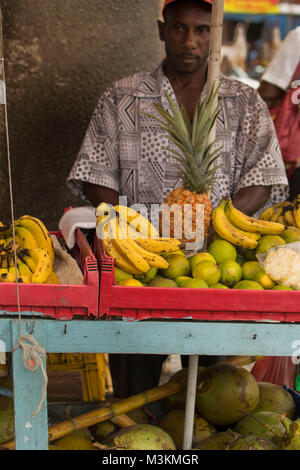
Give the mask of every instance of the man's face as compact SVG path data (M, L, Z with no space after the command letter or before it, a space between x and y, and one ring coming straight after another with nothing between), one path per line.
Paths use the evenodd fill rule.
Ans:
M168 8L165 23L159 23L159 27L160 39L165 42L167 62L168 66L176 73L194 73L207 64L209 53L209 45L211 16L211 12L205 8L200 2L190 1L175 3Z

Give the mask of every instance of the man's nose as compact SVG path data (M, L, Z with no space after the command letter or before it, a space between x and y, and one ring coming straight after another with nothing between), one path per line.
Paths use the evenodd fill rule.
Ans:
M192 49L196 47L196 36L193 30L191 29L186 31L185 40L185 47Z

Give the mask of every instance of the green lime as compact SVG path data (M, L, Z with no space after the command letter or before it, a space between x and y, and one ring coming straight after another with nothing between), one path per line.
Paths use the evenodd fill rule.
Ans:
M218 264L219 264L225 261L230 260L235 261L237 256L237 252L235 246L229 242L225 240L219 239L217 239L210 244L208 248L208 252L214 257L217 263Z
M227 260L219 264L219 266L221 273L220 282L225 285L229 287L232 287L241 280L242 276L242 269L240 265L235 261L231 260Z

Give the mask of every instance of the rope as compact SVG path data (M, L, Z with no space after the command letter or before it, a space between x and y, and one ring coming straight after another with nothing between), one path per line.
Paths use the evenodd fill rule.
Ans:
M47 375L44 366L43 359L46 355L45 349L41 348L33 336L29 335L22 336L21 326L20 294L19 296L19 284L17 270L17 259L15 235L13 192L10 151L9 141L8 118L6 96L5 88L4 89L4 106L5 120L6 140L7 150L8 172L11 217L12 221L13 242L14 248L14 257L16 277L16 288L18 312L19 330L18 345L11 350L13 352L20 347L22 348L22 354L24 366L27 370L34 371L40 366L42 370L44 383L43 384L41 399L36 409L32 414L32 418L39 412L45 399L48 381ZM1 29L0 40L0 48L1 56L2 74L4 86L5 87L5 77L3 46L2 19L1 4L0 7L0 25ZM23 341L26 340L32 343L32 345L27 344Z
M40 346L32 335L25 335L23 336L19 335L18 341L18 345L12 349L12 352L16 351L20 346L22 349L22 355L24 367L28 370L33 372L40 366L42 370L44 380L42 394L40 401L36 409L32 414L32 417L39 413L46 396L47 385L48 383L48 378L44 366L43 360L46 356L46 350ZM31 345L25 342L31 342Z

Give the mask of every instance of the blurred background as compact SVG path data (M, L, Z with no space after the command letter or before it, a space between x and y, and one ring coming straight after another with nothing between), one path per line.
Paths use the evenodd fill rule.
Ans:
M160 15L162 0L115 0L111 2L97 0L1 0L4 64L7 100L8 126L12 176L15 219L27 213L42 219L50 230L55 230L65 208L86 205L83 201L73 196L66 186L65 182L78 152L91 116L101 93L115 80L141 70L149 70L164 58L163 44L159 41L156 22ZM277 0L225 0L225 9L222 66L223 73L235 77L256 88L262 73L288 32L300 24L300 1L284 2ZM7 222L11 221L7 160L6 133L3 104L0 108L0 220Z

